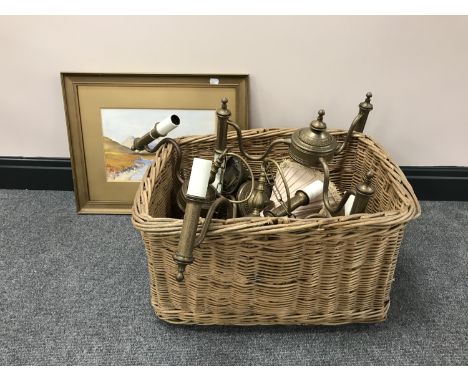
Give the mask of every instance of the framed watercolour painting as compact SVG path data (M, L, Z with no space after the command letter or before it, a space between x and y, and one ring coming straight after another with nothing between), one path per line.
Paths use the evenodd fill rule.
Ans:
M173 121L176 127L166 135L173 138L181 136L212 134L216 132L216 110L220 105L220 100L224 97L228 98L233 120L244 128L248 128L248 75L179 75L145 74L106 74L62 73L61 77L68 131L76 204L79 213L96 213L123 214L130 213L135 193L154 155L143 151L131 150L135 138L145 136L160 121Z

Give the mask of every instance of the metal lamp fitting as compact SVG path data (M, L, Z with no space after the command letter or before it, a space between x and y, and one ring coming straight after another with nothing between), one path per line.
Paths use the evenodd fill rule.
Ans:
M352 193L346 192L341 200L338 204L331 206L328 199L329 175L328 163L331 162L335 155L339 154L345 150L351 140L354 130L359 127L363 129L369 113L373 108L370 102L372 95L369 91L366 96L366 100L360 104L360 110L358 114L351 124L344 142L339 145L335 138L326 130L326 123L322 121L325 114L323 109L319 110L317 119L310 123L310 127L301 129L292 134L289 150L289 154L292 159L297 162L308 167L319 168L321 167L324 173L324 179L323 200L325 208L327 209L331 216L338 214Z
M272 209L264 212L264 216L272 216L276 217L287 216L292 215L292 211L302 206L308 205L310 203L320 198L322 194L323 190L324 183L320 180L315 180L301 189L297 190L294 196L290 200L290 205L289 210L287 204L281 203L279 206Z
M249 216L258 217L263 209L267 206L270 201L271 193L272 191L270 187L266 185L266 176L262 173L258 180L246 180L239 188L236 196L238 200L243 200L245 201L239 204L239 215L244 217Z
M374 189L371 184L374 174L371 170L365 176L364 181L360 183L356 186L355 194L355 198L353 204L351 208L351 214L365 213L369 199L374 195Z
M329 164L334 156L346 149L352 137L353 132L358 128L363 130L369 113L373 108L370 102L372 95L369 91L366 96L366 100L359 105L360 111L351 124L344 142L340 146L332 135L326 131L327 126L323 119L325 112L323 109L319 110L317 119L311 122L309 128L300 129L293 134L291 138L291 144L289 150L290 157L297 162L308 167L320 168L322 159Z
M205 217L211 205L216 198L217 194L215 188L210 184L207 189L207 196L200 201L201 207L200 216ZM176 198L175 197L177 206L181 213L185 213L188 197L187 192L188 186L188 182L184 182L177 193Z
M363 115L360 117L356 127L355 127L354 131L357 132L363 132L365 127L369 112L373 110L373 106L371 103L372 92L367 92L365 101L361 102L359 105L359 114Z
M255 183L254 190L246 203L244 203L244 209L245 209L249 212L245 216L255 217L259 217L261 212L270 200L268 193L265 187L266 181L266 175L262 172L259 177L258 181Z
M184 274L186 266L194 262L193 252L199 218L202 206L205 201L205 198L201 198L188 195L186 201L185 213L179 241L178 250L173 256L173 258L176 262L178 266L178 272L177 270L176 280L180 282L184 280Z
M302 190L298 190L294 196L290 199L291 211L293 211L297 208L309 204L309 198L307 194ZM280 205L280 206L264 212L264 216L279 217L288 215L288 211L286 205Z
M220 154L226 150L227 144L228 122L231 115L231 111L227 107L228 99L224 96L221 101L221 108L216 111L217 117L217 131L215 145L215 152Z
M198 158L194 158L186 196L185 212L177 252L172 256L178 266L178 272L176 278L178 282L184 280L184 272L187 265L193 263L193 251L202 205L205 201L208 187L209 178L212 162L208 160Z
M154 128L147 133L143 136L139 138L135 138L133 144L131 148L132 151L140 151L145 150L150 151L148 145L153 141L160 137L164 137L171 131L177 127L180 123L180 118L174 114L155 124Z

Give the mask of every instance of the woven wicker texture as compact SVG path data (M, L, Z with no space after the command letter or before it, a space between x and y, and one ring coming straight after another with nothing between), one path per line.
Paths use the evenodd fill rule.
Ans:
M181 284L175 280L176 266L172 258L177 248L183 220L171 218L176 183L172 177L176 154L171 145L165 145L156 152L155 160L142 182L135 198L132 216L133 225L141 232L147 255L151 287L151 302L156 314L163 320L174 323L254 325L291 324L341 324L357 322L377 322L385 319L389 306L391 286L400 245L406 224L420 214L420 207L411 187L399 168L379 145L363 134L354 134L351 144L345 152L335 157L330 166L332 180L341 192L354 187L370 169L375 173L374 182L375 194L368 206L368 213L342 217L315 219L269 218L242 218L223 220L213 220L205 240L194 252L195 262L187 267L185 279ZM215 136L180 137L179 142L184 154L182 166L187 176L194 156L211 160ZM273 139L290 136L294 129L258 129L244 132L244 144L248 153L261 154ZM288 158L287 147L276 146L270 155L276 160ZM229 146L236 152L235 134L230 133L228 137ZM345 132L331 132L340 143L345 137ZM257 176L260 169L260 163L251 163ZM199 230L204 219L200 219Z

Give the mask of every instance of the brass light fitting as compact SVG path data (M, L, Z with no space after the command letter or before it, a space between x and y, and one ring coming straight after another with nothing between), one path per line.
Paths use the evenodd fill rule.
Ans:
M288 210L288 206L283 204L278 206L273 209L264 212L264 216L272 216L276 217L285 216L289 215L291 210L292 212L299 207L307 205L312 201L317 199L317 197L321 195L323 187L323 182L319 180L316 180L311 183L305 187L296 191L295 195L290 199L290 212Z
M261 212L266 206L270 200L271 193L266 184L266 177L263 171L258 180L253 180L253 191L247 201L239 205L239 212L241 216L259 217ZM244 199L248 196L249 190L252 186L252 180L248 180L242 184L238 191L237 195L237 199L240 200Z
M347 148L354 131L363 132L369 112L374 108L370 102L372 93L367 93L365 101L359 104L359 112L353 121L344 140L341 144L326 130L327 126L323 119L325 110L319 110L317 119L311 122L310 127L296 130L290 138L273 140L261 155L251 155L245 151L242 140L242 132L240 127L230 119L231 113L227 106L228 99L223 98L221 108L217 110L217 134L214 147L214 162L195 158L188 186L182 186L179 204L185 200L185 213L177 252L173 256L178 266L177 281L183 281L186 266L193 262L193 250L203 241L216 208L220 205L229 203L233 208L233 216L236 216L236 204L242 216L260 216L260 212L265 208L270 198L264 164L271 161L277 168L285 185L287 202L265 213L266 216L289 216L293 210L314 200L322 193L323 203L329 215L338 215L351 194L356 196L352 208L352 213L364 212L369 199L374 192L371 186L372 174L368 173L364 183L357 186L356 191L346 191L340 202L334 205L330 204L328 196L330 177L328 164L338 154ZM321 181L316 181L299 191L291 198L284 175L279 166L273 159L267 157L274 146L280 144L289 145L289 155L295 161L305 166L322 169L324 174L323 189ZM236 130L238 147L241 155L227 152L227 135L229 126ZM148 143L161 134L157 124L154 129L143 137L135 141L134 149L147 148ZM254 161L263 161L261 174L258 180L254 179L252 169L244 158ZM204 206L205 211L210 206L199 237L196 237L199 217ZM245 178L241 162L249 169L250 179L242 183ZM202 170L196 170L198 161L204 161ZM232 196L239 184L242 184L237 191L237 201ZM317 183L320 183L320 192L317 192ZM179 124L172 120L173 125ZM192 178L194 183L192 188Z
M308 167L319 168L323 169L324 175L323 201L326 209L333 216L339 213L351 194L348 190L338 204L331 206L328 198L329 174L328 164L333 159L335 155L340 153L346 149L352 137L353 133L358 126L363 130L369 113L373 107L369 101L372 95L369 91L366 96L366 100L360 104L360 110L358 114L351 124L344 142L340 146L336 140L330 133L326 131L327 126L323 120L325 113L323 109L319 110L317 119L310 123L310 127L301 129L293 133L289 150L290 157L297 162Z
M185 212L180 235L178 249L173 258L178 266L176 280L180 282L184 280L184 273L187 265L194 262L193 252L194 248L198 247L203 241L215 212L218 207L224 204L229 204L232 208L231 216L236 217L236 205L246 202L253 192L253 185L244 200L231 200L221 195L212 201L203 224L200 235L196 237L198 223L202 210L203 206L207 204L207 194L212 190L216 190L210 183L213 174L211 161L198 158L194 158L190 178L185 197ZM233 153L226 153L244 162L250 173L251 178L253 178L253 173L251 167L240 155Z

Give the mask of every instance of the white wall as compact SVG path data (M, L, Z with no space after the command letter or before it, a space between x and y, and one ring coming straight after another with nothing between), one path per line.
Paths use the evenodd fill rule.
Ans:
M69 155L59 73L63 71L96 72L211 73L247 73L251 75L251 127L298 127L307 125L315 117L317 109L325 108L328 127L347 129L367 91L374 92L374 110L369 117L366 132L380 142L400 165L455 165L468 166L468 17L253 17L166 17L24 17L0 16L0 156L28 156L65 157Z

